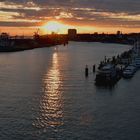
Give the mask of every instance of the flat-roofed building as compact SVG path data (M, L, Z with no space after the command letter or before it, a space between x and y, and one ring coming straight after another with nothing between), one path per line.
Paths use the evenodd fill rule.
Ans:
M75 29L68 29L68 38L73 40L74 39L76 38L77 34L77 30Z

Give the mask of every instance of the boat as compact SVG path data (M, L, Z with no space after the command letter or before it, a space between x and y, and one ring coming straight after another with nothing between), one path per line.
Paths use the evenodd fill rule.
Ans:
M96 85L112 85L116 83L119 79L120 78L120 74L119 70L114 66L116 65L110 64L106 64L102 67L101 67L96 75L95 82Z
M126 78L132 78L137 69L137 67L136 67L131 64L132 65L128 65L124 70L123 73L123 77Z
M137 68L140 68L140 57L136 57L134 61L135 64Z

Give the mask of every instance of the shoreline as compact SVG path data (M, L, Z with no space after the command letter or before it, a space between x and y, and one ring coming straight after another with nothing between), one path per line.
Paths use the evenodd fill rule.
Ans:
M0 48L0 53L7 52L17 52L22 51L35 49L40 48L46 48L44 47L48 48L46 47L52 47L56 45L48 45L46 46L32 47L27 47L23 48L22 46L22 48L18 47L10 47L4 48Z
M65 46L65 43L47 44L42 43L42 45L40 42L40 44L34 41L35 40L30 40L33 42L27 42L30 44L24 44L26 41L26 39L24 40L25 42L21 45L22 44L18 44L14 46L0 47L0 53L7 52L17 52L22 51L35 49L40 48L44 48L53 47L57 45L60 45L64 44ZM98 43L101 43L108 44L106 43L111 44L115 44L113 43L120 45L118 44L127 45L133 45L130 43L125 43L121 42L123 43L117 42L103 42L99 41ZM80 42L85 43L83 42L87 43L85 42L90 43L95 43L95 41L72 41L75 42Z
M133 43L130 43L126 42L128 43L124 42L111 42L107 41L109 42L105 41L104 42L102 41L87 41L77 40L79 41L75 40L73 41L76 42L81 42L94 43L98 42L99 43L112 44L116 44L129 45L133 45Z

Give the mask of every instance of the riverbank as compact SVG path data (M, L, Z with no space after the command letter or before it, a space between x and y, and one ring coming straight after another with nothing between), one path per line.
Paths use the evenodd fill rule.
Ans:
M92 34L86 33L88 34L77 34L73 35L69 34L68 37L70 41L86 42L95 42L110 43L115 43L122 44L133 45L136 39L137 40L139 37L140 39L140 35L139 33L125 34L120 33L114 34L107 34L103 33L101 34L96 33Z
M21 51L33 49L46 47L50 47L63 44L65 45L68 44L68 40L67 40L66 36L59 35L55 35L41 36L36 36L32 39L21 38L20 36L20 38L14 37L16 38L11 38L7 33L3 33L0 37L0 52L10 52Z
M33 45L25 44L20 44L22 45L7 47L0 47L0 52L13 52L22 51L34 49L41 48L50 47L52 47L59 44L41 44L43 45L39 44L31 44Z
M21 51L34 49L38 48L51 47L58 45L65 44L63 45L68 44L68 42L59 40L60 41L51 40L50 42L50 40L39 38L41 39L34 40L36 39L9 39L5 41L5 39L0 45L0 52L12 52Z

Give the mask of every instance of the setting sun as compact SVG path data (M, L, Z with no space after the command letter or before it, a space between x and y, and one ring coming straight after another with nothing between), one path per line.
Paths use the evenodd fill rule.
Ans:
M50 21L48 22L42 26L42 31L46 33L46 32L49 33L55 32L56 33L64 33L66 29L68 29L69 26L67 25L65 25L57 21Z

